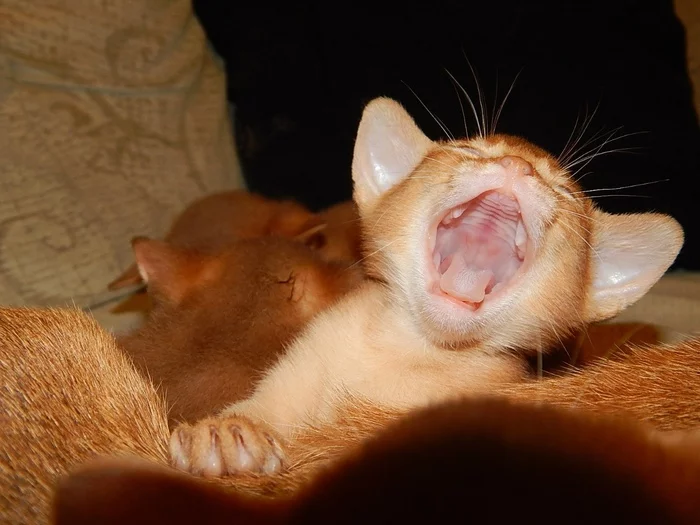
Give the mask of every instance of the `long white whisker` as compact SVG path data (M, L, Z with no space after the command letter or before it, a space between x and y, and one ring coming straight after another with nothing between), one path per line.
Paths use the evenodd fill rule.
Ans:
M588 240L587 240L578 232L572 227L565 222L560 222L560 224L564 226L568 229L574 233L585 242L599 260L602 263L602 259L599 254L595 249L590 243Z
M562 348L569 358L570 360L571 356L563 341L557 332L555 327L550 318L549 320L548 318L548 322L554 334L558 340Z
M596 158L604 155L608 155L618 153L634 153L632 152L642 149L637 147L630 147L628 148L617 148L612 150L600 151L593 153L588 156L582 158L573 163L572 162L572 167L582 162L585 163L571 175L574 176L585 168L592 160ZM577 183L581 179L574 179Z
M623 128L619 127L607 133L607 138L602 145L595 146L586 152L579 155L582 157L600 149L600 146L614 142L636 135L648 133L646 131L632 132L613 137L616 132ZM603 136L602 133L599 138L597 136L599 132L591 139L590 139L583 145L579 149L583 149L586 145ZM573 162L578 162L578 158L577 161L572 161L563 165L567 170L574 165Z
M519 72L518 72L513 80L509 89L503 99L495 115L492 127L492 132L495 132L497 126L503 109L521 73L523 69L521 68Z
M561 165L565 165L566 160L569 147L575 146L571 142L577 130L578 123L579 121L580 115L577 114L576 120L573 127L571 132L564 147L561 152L557 157L557 159Z
M367 259L379 253L390 246L391 245L395 242L399 240L400 239L394 239L394 240L388 243L376 250L367 255L361 259L357 261L348 267L347 269L353 268L355 266L361 263Z
M583 214L564 208L560 208L559 211L566 213L586 219L590 219L593 220L593 218ZM589 230L582 226L580 227L590 235L591 233Z
M581 146L578 145L588 129L594 118L599 108L600 103L598 103L592 114L588 117L588 110L586 107L586 117L584 117L583 125L580 131L577 135L575 140L571 145L571 151L567 154L566 161L562 161L563 164L565 164L572 158L583 148L598 136L598 132L588 141Z
M435 121L450 140L455 140L454 136L446 126L427 106L423 101L417 94L407 83L403 82L425 109Z
M602 128L597 131L589 138L571 151L568 159L565 165L568 168L573 160L581 156L589 154L592 152L597 150L601 145L596 145L586 151L583 151L586 147L601 139L605 142L615 135L622 128L619 127L605 133ZM579 143L582 136L577 139Z
M466 90L448 70L445 70L452 79L456 85L463 93L469 104L471 108L475 118L479 136L485 136L479 119L478 113L474 104L471 98Z
M465 138L469 137L467 121L463 103L457 87L453 81L453 87L457 96L460 107L461 112L463 119L464 126L465 132Z
M466 54L463 49L464 56L472 73L475 83L479 100L480 109L481 117L481 121L486 135L490 135L492 132L488 130L487 125L486 108L485 97L480 85L478 78L474 69Z
M615 187L603 188L571 192L572 195L579 194L588 194L598 192L609 191L613 191L625 189L628 189L666 182L670 181L670 179L664 179L628 185Z
M590 198L596 199L609 198L619 197L617 198L652 198L652 197L648 195L628 194L610 194L608 195L594 195Z

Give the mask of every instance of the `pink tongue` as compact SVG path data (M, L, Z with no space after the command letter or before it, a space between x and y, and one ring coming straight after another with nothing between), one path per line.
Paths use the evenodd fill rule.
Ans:
M449 268L445 271L440 280L440 286L443 291L459 300L479 303L483 301L486 294L486 290L493 279L494 275L492 271L488 269L480 269L468 266L464 260L460 253L456 253L452 259Z

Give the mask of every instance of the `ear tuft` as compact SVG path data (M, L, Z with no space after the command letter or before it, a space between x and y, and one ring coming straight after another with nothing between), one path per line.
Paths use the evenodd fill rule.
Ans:
M406 178L418 165L434 144L418 127L412 118L399 103L391 99L382 97L373 100L365 107L358 130L355 143L352 170L354 185L354 199L361 210L373 205L380 196Z
M596 321L611 318L644 296L651 287L657 282L674 262L683 244L684 236L680 224L670 216L652 213L643 214L613 215L597 210L594 214L592 268L588 310L587 314L590 321Z

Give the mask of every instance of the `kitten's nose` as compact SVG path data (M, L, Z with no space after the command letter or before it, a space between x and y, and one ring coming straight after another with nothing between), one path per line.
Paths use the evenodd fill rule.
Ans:
M519 176L533 176L534 172L530 163L518 156L507 155L499 159L499 163L505 168L508 174Z

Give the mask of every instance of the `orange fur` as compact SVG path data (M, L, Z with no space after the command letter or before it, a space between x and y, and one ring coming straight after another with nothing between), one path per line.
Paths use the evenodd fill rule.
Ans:
M93 319L76 310L0 308L0 376L2 380L0 391L0 522L5 523L34 525L47 522L53 482L72 466L101 455L135 454L160 462L167 461L168 430L164 407L153 386L137 373L109 335L102 330Z
M308 427L336 426L344 405L359 399L382 410L404 411L466 395L495 392L507 385L528 380L524 357L546 350L556 341L595 321L610 318L643 296L674 261L683 241L682 229L672 218L654 213L618 216L599 211L554 157L519 138L497 135L444 143L431 142L396 102L381 98L368 104L359 127L353 160L354 198L360 212L367 269L371 279L330 309L322 312L260 381L252 395L193 425L181 425L171 436L171 454L175 467L204 476L239 474L243 471L274 473L290 461L285 455ZM447 267L460 257L478 257L485 270L469 270L464 285L447 277ZM510 271L498 284L473 285L485 271L491 284Z
M246 492L265 495L289 495L313 479L327 463L362 445L363 441L412 411L467 396L499 392L522 399L562 399L562 404L612 413L630 412L665 429L686 429L697 422L695 392L698 340L663 350L648 364L641 349L626 364L602 363L573 377L529 383L522 357L546 349L549 344L592 321L610 317L642 296L672 262L682 242L682 232L671 218L654 214L614 217L597 210L579 191L556 160L518 138L497 136L452 143L430 142L396 103L382 99L369 105L359 129L353 169L356 201L361 215L366 255L373 278L320 315L261 380L250 397L197 424L176 429L170 439L172 461L178 468L209 476L236 473L216 481ZM471 309L479 314L467 314L461 305L449 308L429 295L424 262L427 225L486 178L513 177L513 168L525 165L533 172L523 179L535 188L530 196L539 213L527 227L536 245L536 259L509 293ZM654 503L641 511L653 518L652 510L692 507L694 499L669 480L687 481L694 491L692 467L682 471L682 461L671 458L668 469L653 451L657 447L692 446L663 438L652 443L651 453L639 439L659 439L636 429L629 434L610 432L614 437L608 456L593 445L573 468L573 480L597 453L606 467L587 478L605 481L606 468L631 481L633 501ZM32 375L47 393L57 383L69 400L72 390L91 393L103 388L91 364L91 339L103 345L106 336L71 325L85 336L84 356L75 358L86 363L77 385L44 372L44 364L34 364ZM87 407L82 414L114 407L127 390L115 389L109 401L76 396L71 405L31 406L30 410L49 429L56 418L75 433L82 426L62 417ZM490 432L523 437L505 458L519 458L545 437L536 431L549 429L553 443L559 434L557 425L531 425L528 416L509 428L475 411ZM181 286L171 295L164 287L161 299L185 306L193 288L210 286L223 272L217 263L200 268L187 258ZM372 469L353 479L352 458L315 486L323 501L349 490L358 491L378 474ZM134 429L134 414L129 411L96 425L86 421L83 432L90 443ZM418 438L404 450L433 439L433 450L446 451L445 440L461 426L422 426L424 435L409 424L407 434ZM62 330L59 322L45 331L31 328L26 338L39 362L47 356L36 350ZM379 437L376 455L359 453L365 468L404 446L388 437ZM415 454L416 460L391 478L402 482L407 471L434 473L432 459ZM41 453L47 463L72 453L72 442L58 441L58 450ZM561 449L545 463L552 468L576 452ZM206 317L184 322L207 338ZM676 410L679 377L687 383L680 391L690 401ZM594 436L575 423L562 420L574 435ZM662 487L646 483L654 478L677 491L677 501ZM161 413L147 396L143 409L149 414ZM13 412L18 421L30 417L20 403ZM226 298L220 297L210 313L225 312ZM627 446L645 461L621 454ZM133 449L118 439L113 451ZM632 389L624 387L631 374L638 378ZM653 403L648 395L652 387L661 400ZM142 437L159 448L161 438ZM454 457L438 455L438 459L454 464ZM53 342L60 355L66 342ZM45 434L40 443L57 443ZM396 483L397 493L410 488ZM35 451L26 447L24 458ZM513 166L505 160L519 158ZM644 379L656 381L651 388Z
M305 428L287 450L290 467L279 475L263 476L250 473L209 481L235 487L239 492L289 498L319 475L329 462L343 461L303 494L318 503L328 480L345 476L346 468L361 469L357 490L374 479L399 495L414 479L429 478L428 495L439 496L444 487L429 456L425 468L404 458L412 438L434 440L433 450L448 450L440 441L469 427L458 422L467 417L477 425L503 424L489 431L503 434L514 441L497 473L507 479L510 460L525 456L528 448L545 439L562 444L541 474L545 481L557 483L562 479L547 477L548 466L564 463L569 456L586 460L599 453L600 471L583 473L605 484L609 471L626 471L625 486L639 486L655 480L660 484L645 487L646 495L669 509L695 504L696 498L685 491L693 489L693 453L679 461L665 459L639 441L640 430L605 430L609 424L584 415L559 418L551 426L535 423L548 418L547 402L612 415L627 413L667 430L691 429L700 419L699 339L668 347L635 349L631 353L555 379L505 386L500 392L522 400L542 401L543 415L501 415L500 408L473 411L479 400L458 402L457 415L437 417L438 425L423 417L358 401L341 406L334 423ZM118 352L112 339L83 313L69 310L0 310L1 357L3 380L7 387L0 392L4 416L0 434L0 450L13 452L0 458L0 510L3 520L13 523L43 523L54 479L97 455L132 454L165 464L167 435L165 409L153 389ZM153 510L162 490L171 503L158 519L172 515L202 520L226 509L226 519L243 518L240 500L205 489L192 488L192 478L175 478L179 497L172 503L173 494L157 473L153 492L143 491L143 478L119 461L113 474L98 469L73 512L97 512L101 520L106 511L117 521L145 502ZM373 454L351 452L384 428L407 416L404 429L394 443L390 429L380 438L385 445ZM394 447L403 458L396 467L396 479L389 483L375 477L384 467L381 458ZM483 456L469 448L444 461L467 465ZM259 524L272 510L256 503L248 517ZM115 501L122 496L121 505L108 508L98 505L105 495ZM329 511L352 508L353 500L340 500ZM576 480L582 474L575 464L567 475ZM124 485L122 476L134 474L135 485ZM146 507L131 519L154 516ZM609 494L623 504L624 497L612 487ZM390 511L396 511L389 498L385 502ZM79 476L75 486L86 488ZM449 489L453 478L443 479ZM281 516L291 509L283 504Z
M273 501L244 497L186 476L140 462L98 461L79 470L60 484L56 502L56 524L109 523L234 523L266 524L428 522L448 523L521 521L529 507L539 523L560 523L565 515L567 523L615 522L654 523L696 523L700 518L700 505L696 496L700 486L700 457L697 444L663 442L644 427L622 419L598 418L559 409L507 403L493 398L449 403L419 411L396 421L294 495Z

